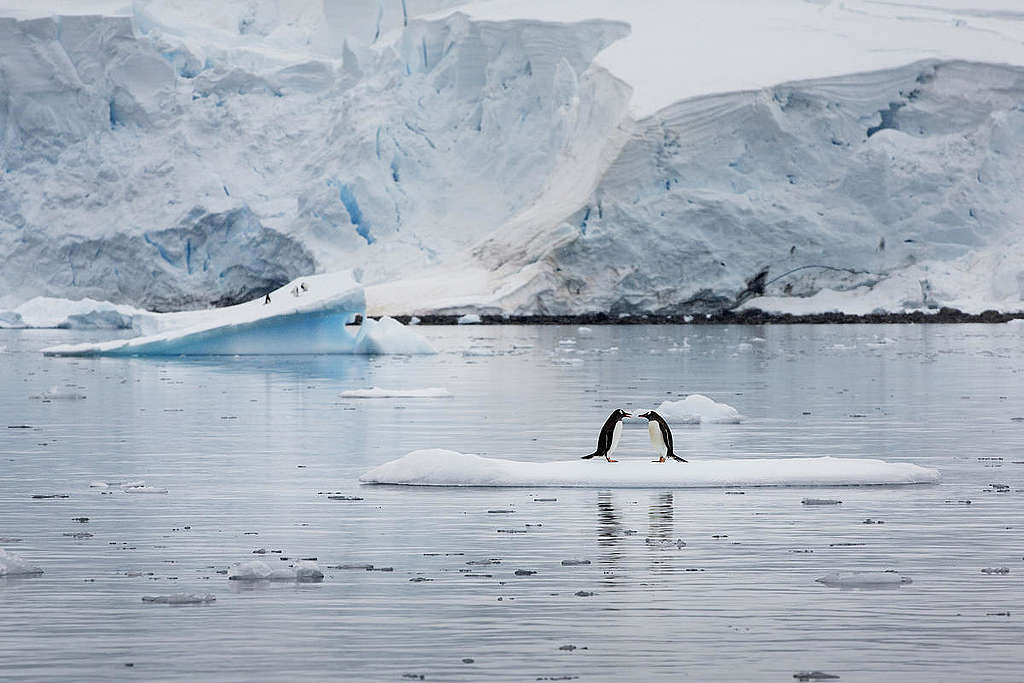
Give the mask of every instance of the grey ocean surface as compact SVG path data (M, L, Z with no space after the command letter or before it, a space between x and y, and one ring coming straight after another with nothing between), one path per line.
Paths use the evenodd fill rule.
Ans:
M1022 665L1024 410L1024 330L1003 325L736 327L595 326L591 336L579 336L575 327L423 327L441 353L430 357L313 356L91 359L43 358L38 349L56 343L103 339L109 332L0 330L0 545L45 569L39 578L0 578L0 680L408 680L658 680L791 681L797 671L822 670L852 681L1020 680ZM614 407L647 408L691 392L734 405L744 416L742 424L675 427L676 451L688 459L833 455L913 462L942 471L941 484L905 487L694 489L460 489L359 485L360 473L415 449L435 447L513 459L557 461L590 453L603 420ZM322 583L242 585L217 572L254 557L283 566L283 559L316 558L327 576ZM891 589L841 590L814 581L831 571L897 569L914 583ZM347 400L338 392L372 386L399 388L447 387L454 399ZM201 606L144 604L140 597L181 591L214 592L217 602ZM651 458L646 427L627 424L617 458ZM103 493L88 482L137 480L168 489L168 494ZM53 389L87 398L46 402L28 397ZM840 506L802 506L805 497L840 499ZM326 568L367 563L394 571ZM565 559L589 559L589 565L562 566ZM33 495L64 493L70 498L32 499ZM329 500L328 492L364 500ZM1009 575L981 572L1007 566ZM501 564L466 564L495 557Z

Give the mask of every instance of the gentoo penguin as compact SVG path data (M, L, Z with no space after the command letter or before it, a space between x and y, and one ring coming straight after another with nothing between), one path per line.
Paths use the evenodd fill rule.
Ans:
M632 417L631 414L621 409L616 409L607 419L600 431L598 441L597 450L593 453L582 457L582 459L589 459L598 456L604 456L608 462L618 462L611 457L618 445L621 436L622 428L622 424L621 420L625 417Z
M664 418L654 411L649 411L638 416L649 420L648 426L650 439L659 455L659 460L653 462L666 462L666 457L681 462L689 462L673 453L673 440L671 431Z
M270 295L268 292L265 297L264 304L265 305L271 303L271 300Z

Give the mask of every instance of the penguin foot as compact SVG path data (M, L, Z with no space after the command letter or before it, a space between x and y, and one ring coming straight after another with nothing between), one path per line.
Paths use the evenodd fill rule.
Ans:
M658 463L662 463L666 462L666 458L662 457L658 459L660 460L650 461L653 462Z
M607 462L614 463L619 461L614 459L608 458L607 457Z

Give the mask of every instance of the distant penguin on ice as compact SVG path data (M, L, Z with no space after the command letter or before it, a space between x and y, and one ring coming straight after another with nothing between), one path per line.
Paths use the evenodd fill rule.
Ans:
M689 462L673 453L673 440L671 431L664 418L654 411L649 411L638 416L647 419L649 422L648 428L651 441L659 455L659 460L653 462L666 462L666 457L681 462Z
M608 462L618 462L611 457L618 445L621 436L622 428L622 419L625 417L632 417L631 414L621 409L616 409L607 419L600 431L598 441L597 450L593 453L582 457L582 459L590 459L599 456L605 457Z
M272 303L271 302L271 300L269 292L265 295L264 305Z

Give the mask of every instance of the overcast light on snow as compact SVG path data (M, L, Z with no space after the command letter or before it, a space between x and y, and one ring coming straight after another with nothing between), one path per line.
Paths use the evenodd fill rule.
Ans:
M1024 0L0 0L0 592L0 679L279 680L1018 681L1023 664L1019 628L1024 408Z

